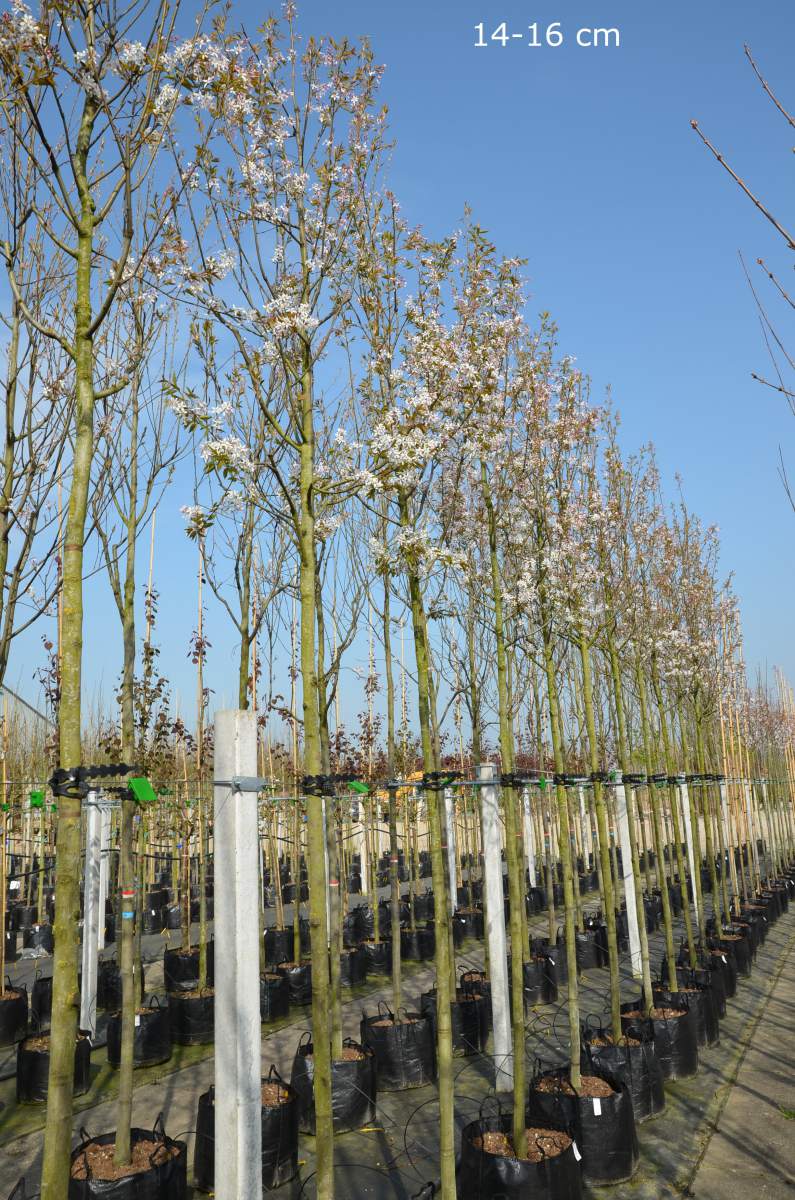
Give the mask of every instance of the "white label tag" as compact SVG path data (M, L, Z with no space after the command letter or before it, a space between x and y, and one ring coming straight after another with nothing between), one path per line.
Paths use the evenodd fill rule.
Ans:
M721 955L722 960L727 966L727 959L725 955Z
M550 957L549 960L549 961L553 966L555 965L555 961L554 959Z
M573 1142L572 1144L574 1156L576 1161L579 1162L581 1161L581 1155L578 1149L576 1142Z
M601 1102L599 1098L593 1098L593 1110L595 1116L601 1116Z
M33 926L35 932L38 932L40 928L41 927L37 924L35 924L34 927Z
M135 1026L138 1027L140 1026L140 1016L138 1013L135 1017Z
M20 880L12 880L9 885L9 889L13 891L15 890L19 890L20 886Z

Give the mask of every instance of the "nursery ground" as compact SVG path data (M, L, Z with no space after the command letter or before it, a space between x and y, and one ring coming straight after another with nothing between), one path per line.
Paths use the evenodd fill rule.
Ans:
M741 1194L748 1185L766 1200L789 1194L794 1170L793 1044L790 1014L795 1003L795 914L785 914L770 932L758 955L751 979L742 979L721 1026L721 1044L701 1052L701 1069L696 1077L666 1086L667 1108L661 1116L640 1126L641 1166L631 1183L593 1192L602 1200L659 1200L693 1193L701 1200L717 1200ZM438 1179L438 1106L434 1087L379 1095L377 1126L335 1139L339 1199L411 1200L426 1181ZM136 1072L133 1122L147 1127L162 1109L169 1134L187 1139L191 1163L197 1098L213 1081L212 1048L198 1048L159 1069L161 1075L147 1080ZM41 1159L41 1111L22 1110L40 1126L26 1133L15 1115L12 1080L0 1085L0 1098L7 1106L0 1114L0 1194L4 1197L23 1173L35 1194ZM549 1063L562 1060L568 1025L563 1003L528 1014L527 1059ZM459 1129L474 1117L491 1088L491 1060L488 1053L456 1060L456 1118ZM288 1078L298 1038L309 1022L309 1011L294 1010L281 1028L263 1027L263 1070L274 1063ZM344 1003L345 1033L357 1036L362 1009L373 1010L379 998L390 999L391 985L385 980L367 984ZM95 1134L115 1127L115 1104L92 1090L87 1106L75 1116L75 1134L83 1126ZM313 1200L313 1139L301 1136L301 1178L274 1194L287 1200ZM607 972L595 969L582 976L581 1015L605 1013ZM404 1002L411 1008L434 978L432 966L407 969ZM457 956L461 969L482 964L482 943L470 941ZM627 1000L639 994L626 957L622 955L622 990ZM662 955L662 934L651 936L652 960L656 968ZM146 958L162 957L162 943L152 938L144 949ZM154 961L146 990L156 990L163 980ZM531 921L535 933L547 932L544 914ZM19 975L30 975L30 964L18 964ZM105 1051L97 1048L95 1063L104 1063Z

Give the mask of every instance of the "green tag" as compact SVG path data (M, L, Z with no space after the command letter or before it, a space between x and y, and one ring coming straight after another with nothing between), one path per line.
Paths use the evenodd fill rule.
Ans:
M546 788L547 782L543 774L538 781L538 785L541 790L545 790Z
M132 793L135 800L141 804L148 804L154 802L157 797L152 785L148 779L144 777L133 777L128 780L129 789Z
M369 786L359 781L351 781L348 785L349 790L359 794L369 794Z
M29 792L30 808L42 809L44 805L44 791L39 790Z

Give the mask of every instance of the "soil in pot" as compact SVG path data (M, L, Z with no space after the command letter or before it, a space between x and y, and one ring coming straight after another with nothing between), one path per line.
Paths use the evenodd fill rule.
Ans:
M626 1028L627 1022L648 1030L654 1040L656 1054L664 1079L673 1080L690 1076L697 1073L699 1065L695 1014L684 1008L664 1005L652 1007L648 1020L644 1019L640 1004L636 1002L621 1005L622 1026Z
M617 1183L632 1177L639 1164L639 1150L631 1095L626 1085L612 1077L584 1073L576 1093L563 1071L554 1071L535 1078L530 1085L528 1110L531 1120L538 1116L556 1124L564 1123L575 1131L575 1137L582 1155L583 1181L596 1185Z
M47 1098L50 1054L50 1036L47 1034L29 1037L19 1043L17 1053L16 1082L17 1103L33 1103L46 1102ZM73 1095L83 1095L88 1091L90 1084L90 1066L91 1042L87 1035L80 1033L77 1038L75 1049L75 1064L73 1084Z
M478 1120L462 1129L461 1158L458 1173L459 1193L471 1200L529 1200L580 1200L582 1193L580 1154L569 1132L552 1127L552 1122L532 1122L527 1130L527 1144L522 1148L523 1156L517 1158L511 1139L511 1116L502 1114L495 1117Z
M488 1032L488 1008L485 996L457 988L456 998L451 1004L451 1014L453 1053L458 1056L467 1056L478 1053L483 1050ZM420 1013L430 1019L436 1038L436 991L433 989L421 996Z
M587 1073L595 1068L626 1084L631 1095L636 1124L664 1112L665 1107L665 1095L662 1071L656 1056L653 1039L633 1035L641 1030L633 1030L631 1026L626 1035L617 1043L603 1031L588 1038L586 1042L587 1059L583 1057L582 1070Z
M116 1200L185 1200L187 1189L187 1151L185 1143L168 1138L162 1130L162 1120L158 1119L154 1130L131 1129L131 1164L117 1168L114 1162L116 1132L85 1140L72 1153L68 1200L89 1200L90 1196Z
M298 1108L297 1097L293 1089L282 1080L272 1067L270 1076L262 1082L261 1095L262 1180L264 1189L276 1189L292 1179L298 1174ZM215 1157L214 1153L215 1131L214 1087L199 1097L194 1155L194 1184L200 1190L210 1192L214 1190Z
M286 962L278 964L275 972L286 978L288 984L289 1004L294 1005L305 1006L311 1004L312 994L312 985L311 962Z
M260 975L260 1013L262 1023L286 1017L289 1012L289 984L285 977L275 972L266 972Z
M133 1059L135 1067L149 1066L168 1061L172 1052L172 1042L169 1009L156 1003L146 1007L140 1007L136 1010L133 1045ZM119 1067L121 1048L121 1013L115 1013L109 1019L107 1029L107 1055L110 1066Z
M375 1060L373 1051L347 1038L343 1045L343 1057L333 1061L331 1073L333 1129L337 1133L363 1128L375 1121L375 1110L377 1083ZM291 1085L297 1094L299 1109L299 1127L302 1132L315 1134L313 1047L308 1035L304 1035L298 1046L292 1068Z
M170 993L168 1000L172 1042L185 1046L210 1044L214 1039L214 992L211 988L200 991Z
M363 1016L360 1028L361 1043L372 1049L375 1055L378 1089L389 1091L406 1090L433 1082L436 1077L434 1030L430 1020L418 1013L407 1012L397 1019L387 1009L372 1017Z

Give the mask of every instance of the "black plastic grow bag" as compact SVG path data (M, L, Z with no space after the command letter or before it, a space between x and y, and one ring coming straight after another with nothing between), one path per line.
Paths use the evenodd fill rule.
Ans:
M332 1062L331 1076L333 1129L336 1134L362 1128L374 1122L377 1087L375 1058L372 1050L345 1038L343 1048L360 1051L360 1057ZM311 1034L303 1035L298 1045L292 1068L291 1084L298 1096L300 1131L315 1135L314 1087L314 1065Z
M38 913L37 906L18 904L12 910L12 918L14 923L14 927L19 931L23 931L32 927L37 921Z
M403 960L422 961L423 955L419 929L403 929L401 932L401 957Z
M49 1050L30 1048L24 1040L18 1043L16 1071L16 1095L18 1103L43 1102L47 1100L50 1055ZM90 1066L91 1042L87 1036L78 1036L75 1047L75 1062L73 1088L73 1095L82 1095L88 1091L90 1084Z
M155 1065L169 1060L172 1052L172 1042L168 1007L162 1006L154 996L148 1008L136 1013L133 1046L133 1059L135 1067ZM107 1052L108 1062L115 1067L119 1067L121 1047L121 1013L116 1013L109 1018L107 1028Z
M386 1006L379 1004L379 1012L371 1018L363 1014L360 1027L362 1044L371 1048L375 1056L378 1090L395 1091L419 1087L434 1081L436 1076L434 1029L429 1019L417 1013L407 1012L395 1024L393 1014Z
M637 1045L594 1045L590 1039L595 1036L604 1039L606 1035L602 1029L586 1035L583 1046L582 1072L590 1074L604 1074L625 1083L631 1095L636 1124L661 1113L666 1106L663 1075L656 1055L654 1041L648 1035L648 1031L630 1026L626 1031L626 1035L641 1043Z
M750 976L752 965L752 956L750 944L747 935L739 931L730 931L718 939L718 946L727 956L731 956L735 966L736 974L746 977Z
M680 1006L686 1003L695 1015L698 1046L708 1046L719 1044L720 1032L717 1003L712 987L708 984L698 980L695 972L684 972L678 979L678 989L672 993L663 982L653 984L653 991L656 1004ZM702 973L702 977L708 975L707 971Z
M305 963L283 963L278 965L276 969L277 974L283 975L287 981L289 1000L290 1004L302 1006L310 1005L312 997L312 979L311 962Z
M488 1032L488 1013L486 997L478 993L457 989L455 1000L451 1002L451 1014L453 1053L459 1056L467 1056L478 1053L483 1050ZM436 1037L437 990L433 989L421 995L420 1009L421 1014L429 1019Z
M122 983L120 967L114 960L99 961L97 979L97 1008L102 1010L115 1011L121 1008L122 1000ZM143 1001L145 990L145 973L142 965L139 980L139 1000Z
M200 994L189 994L182 992L169 994L168 1005L172 1040L174 1044L185 1046L210 1044L214 1039L214 992L208 989Z
M18 937L16 930L12 929L7 929L4 935L5 941L5 951L4 962L9 963L17 961L18 955L18 947L17 943Z
M260 1014L262 1023L286 1017L289 1012L289 985L284 976L274 972L266 972L260 975Z
M187 1193L187 1148L184 1142L170 1139L164 1131L161 1113L152 1131L134 1127L130 1132L132 1146L141 1140L155 1140L159 1144L153 1153L147 1170L112 1181L104 1181L90 1177L83 1179L70 1178L68 1200L89 1200L93 1197L101 1197L105 1200L185 1200ZM106 1145L115 1143L115 1132L89 1139L83 1130L84 1140L71 1154L72 1170L85 1156L85 1151L90 1144Z
M0 1045L11 1045L26 1032L28 1015L28 999L26 990L22 987L11 987L10 982L6 988L4 998L0 1000Z
M54 946L54 933L51 924L42 923L25 929L23 933L23 948L28 949L40 949L49 954L53 954Z
M639 1164L639 1150L631 1095L626 1084L606 1073L598 1073L614 1090L610 1096L598 1098L537 1091L532 1081L529 1090L528 1113L531 1122L536 1117L564 1125L573 1130L582 1158L582 1179L593 1185L614 1184L631 1178ZM562 1077L565 1071L549 1071L546 1076Z
M365 957L367 974L391 974L392 958L392 943L390 938L379 942L365 941L361 944L361 949Z
M582 1189L580 1164L574 1139L560 1154L544 1157L537 1163L485 1152L478 1144L484 1133L497 1131L511 1135L512 1116L501 1114L493 1117L481 1118L463 1128L461 1138L461 1156L458 1172L459 1194L470 1200L572 1200L580 1200ZM553 1129L549 1120L532 1124ZM558 1127L554 1127L555 1132L568 1132Z
M262 1174L263 1187L269 1190L277 1188L293 1179L298 1174L298 1100L294 1089L284 1082L272 1066L269 1076L263 1082L277 1082L288 1095L288 1099L279 1106L261 1108ZM215 1133L214 1087L199 1097L194 1154L194 1185L200 1190L210 1192L215 1189L214 1171L215 1167L214 1143Z
M178 949L165 949L163 963L164 987L167 992L194 991L199 985L199 948L186 951ZM214 981L214 943L209 941L206 948L206 962L207 986L212 988Z
M282 962L290 961L294 955L294 934L292 929L281 929L270 927L265 930L265 960L267 965L275 966Z
M635 1026L645 1030L653 1038L657 1057L664 1080L675 1080L696 1074L699 1066L695 1013L686 1007L668 1006L677 1009L679 1016L653 1016L645 1021L636 1016L630 1017L624 1015L630 1011L637 1012L642 1010L642 1001L638 999L621 1005L623 1029Z
M367 961L365 953L358 946L344 951L340 955L340 980L342 984L350 987L366 982L367 976Z
M53 976L38 976L34 979L31 989L30 999L31 1009L31 1027L36 1031L41 1031L48 1028L51 1021L53 980Z

